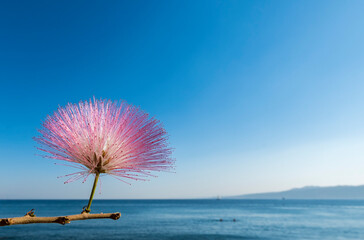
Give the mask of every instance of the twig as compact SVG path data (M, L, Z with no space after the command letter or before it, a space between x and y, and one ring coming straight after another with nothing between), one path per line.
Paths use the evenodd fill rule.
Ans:
M7 218L0 219L0 226L5 226L22 224L43 223L56 223L64 225L69 223L72 221L81 220L94 219L98 219L109 218L114 220L118 220L119 219L121 215L119 212L113 213L105 213L91 214L84 211L80 214L64 216L48 217L37 217L34 215L34 211L32 208L32 210L28 212L25 216L21 217Z

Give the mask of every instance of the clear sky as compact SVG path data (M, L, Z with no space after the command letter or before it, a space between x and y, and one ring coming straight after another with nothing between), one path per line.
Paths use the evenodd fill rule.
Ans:
M57 177L74 172L72 168L54 165L56 161L39 157L32 138L47 114L53 113L59 105L91 98L123 99L140 107L162 121L170 135L171 144L175 149L176 173L163 173L149 182L133 182L132 187L109 177L102 177L101 195L97 194L96 198L189 198L236 195L240 194L281 190L309 185L364 185L364 1L196 1L0 1L0 103L0 198L88 198L93 178L84 183L76 182L64 185Z

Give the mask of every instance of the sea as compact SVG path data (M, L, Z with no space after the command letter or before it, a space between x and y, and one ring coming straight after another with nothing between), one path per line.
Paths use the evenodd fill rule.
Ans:
M229 239L233 240L242 239L264 239L268 240L295 239L318 239L322 240L345 239L364 239L364 200L257 200L209 199L207 200L94 200L91 209L93 213L105 212L121 212L120 220L102 219L75 221L65 225L55 224L37 224L19 225L0 227L0 240L33 239L69 240L74 239L88 240L97 239L103 240L128 239L156 239L160 240L171 239L198 239L215 240ZM36 216L53 216L79 214L87 200L0 200L0 218L22 216L34 207Z

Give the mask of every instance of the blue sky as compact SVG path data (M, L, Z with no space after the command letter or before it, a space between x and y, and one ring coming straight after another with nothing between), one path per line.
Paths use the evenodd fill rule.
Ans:
M1 165L0 198L88 198L92 182L91 178L85 183L64 184L56 177L70 173L75 169L54 165L54 161L38 157L33 139L42 121L60 105L94 97L116 100L123 99L142 108L163 122L169 134L177 164L176 173L164 173L149 182L136 182L129 186L109 177L103 177L100 198L187 198L234 195L238 194L281 190L309 185L364 185L364 30L362 26L364 5L361 1L3 1L0 4L0 135Z

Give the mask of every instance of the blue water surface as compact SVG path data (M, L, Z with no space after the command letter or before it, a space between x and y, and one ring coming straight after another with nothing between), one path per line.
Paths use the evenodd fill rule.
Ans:
M122 216L119 220L101 219L82 221L74 221L67 225L51 224L35 224L0 227L0 240L15 239L100 239L104 240L113 239L240 239L331 239L364 239L364 201L355 200L351 201L347 200L224 200L94 200L92 207L92 212L121 212ZM31 209L35 207L37 216L53 216L77 214L88 201L84 200L0 200L0 218L22 216Z

